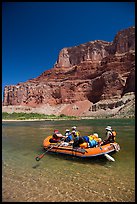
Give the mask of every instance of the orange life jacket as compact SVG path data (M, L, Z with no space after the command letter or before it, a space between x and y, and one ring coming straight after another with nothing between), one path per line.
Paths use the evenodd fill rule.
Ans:
M113 136L115 137L116 135L116 131L112 131Z

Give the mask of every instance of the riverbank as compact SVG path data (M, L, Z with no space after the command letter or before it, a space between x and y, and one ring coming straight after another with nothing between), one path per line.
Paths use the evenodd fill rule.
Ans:
M60 121L63 120L64 121L64 120L70 120L70 119L24 119L24 120L19 120L19 119L2 119L2 122L20 122L20 121ZM80 120L80 119L73 119L73 120ZM72 119L71 119L72 120Z
M103 117L105 118L101 117L85 117L71 118L72 119L68 118L54 118L40 119L39 118L35 119L2 119L2 122L21 122L25 121L27 122L31 121L29 122L34 121L64 121L69 120L67 121L72 120L87 120L91 119L89 120L100 119L124 119L122 118L129 119L135 119L135 118L134 116L130 117L128 116L126 117Z
M118 102L116 99L107 100L103 100L100 102L95 103L97 104L93 104L87 100L74 103L70 104L60 104L52 106L48 104L40 105L36 107L32 107L20 105L14 105L2 106L2 114L5 113L11 114L16 113L21 114L22 112L22 116L20 114L20 117L24 116L23 114L32 114L36 117L32 117L18 118L19 119L31 119L36 118L34 119L41 118L39 119L59 118L64 119L64 116L70 118L90 119L107 118L134 118L135 116L135 97L134 93L124 95ZM11 117L7 119L14 119L16 117ZM3 117L1 118L6 119L8 118Z
M76 119L79 117L71 116L67 116L63 114L58 116L54 115L49 115L34 113L20 113L12 112L14 113L3 112L2 115L2 120L10 121L9 120L15 121L13 120L18 121L36 121L51 120L68 120Z

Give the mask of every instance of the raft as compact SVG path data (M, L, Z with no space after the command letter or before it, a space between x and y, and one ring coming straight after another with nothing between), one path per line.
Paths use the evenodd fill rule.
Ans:
M47 150L48 150L48 152L52 152L57 153L71 155L73 156L85 158L98 156L107 154L113 152L119 151L120 149L120 147L118 143L116 143L116 142L103 145L97 147L93 147L81 148L82 147L73 148L73 146L72 145L66 146L60 145L60 143L51 143L50 144L49 139L53 137L52 136L48 136L48 137L44 139L43 144L44 149ZM49 147L49 150L48 149Z

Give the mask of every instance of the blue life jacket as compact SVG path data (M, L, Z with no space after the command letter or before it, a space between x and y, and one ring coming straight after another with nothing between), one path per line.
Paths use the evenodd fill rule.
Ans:
M94 147L98 144L96 140L89 140L89 145L90 147Z
M72 135L69 135L65 140L66 142L70 142L72 139L73 141L73 139Z
M83 137L85 141L85 142L89 143L89 137L87 136L83 136Z

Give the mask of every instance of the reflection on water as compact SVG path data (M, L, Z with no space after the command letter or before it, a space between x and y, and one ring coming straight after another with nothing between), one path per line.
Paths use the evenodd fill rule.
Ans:
M116 201L129 201L127 202L135 201L135 148L134 144L135 138L135 121L130 119L116 119L111 120L107 119L105 120L89 120L67 121L17 122L3 122L2 127L2 193L3 201L50 201L68 202L71 201L103 202ZM98 133L100 137L105 138L105 127L110 124L117 132L117 141L120 145L121 149L120 152L113 154L115 162L109 162L105 157L97 158L78 158L66 155L47 153L38 163L34 158L42 152L42 143L45 137L52 134L54 129L59 129L61 133L64 133L66 128L71 128L75 124L82 135L88 135L94 132Z

